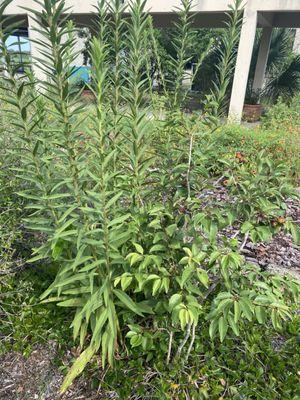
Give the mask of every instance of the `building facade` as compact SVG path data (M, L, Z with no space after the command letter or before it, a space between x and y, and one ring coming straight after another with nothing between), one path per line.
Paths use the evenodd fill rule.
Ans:
M261 40L253 87L260 90L264 83L265 74L273 27L292 28L300 28L300 0L247 0L244 5L243 22L240 39L232 89L229 112L230 120L241 121L250 66L257 27L262 28ZM195 24L199 27L222 27L228 11L228 6L232 0L194 0ZM152 15L156 25L163 27L170 26L174 17L174 9L180 6L181 0L147 0L147 7ZM30 12L25 11L24 8L35 8L39 6L33 0L13 0L7 9L7 13L23 20L28 28L29 39L36 39L38 34L34 29L34 22L30 16ZM98 0L66 0L66 5L71 7L74 20L83 26L89 26L91 22L91 15ZM43 74L36 62L33 66L37 78L44 79ZM297 30L294 50L300 50L300 30ZM31 41L31 53L34 59L38 54L38 48Z

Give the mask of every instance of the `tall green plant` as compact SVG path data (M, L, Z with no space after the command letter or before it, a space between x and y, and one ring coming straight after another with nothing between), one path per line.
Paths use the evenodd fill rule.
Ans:
M179 108L181 104L181 97L183 89L183 81L187 64L192 60L191 49L192 44L195 36L195 32L192 27L193 17L191 13L192 9L192 0L181 0L181 8L177 9L179 21L175 23L175 31L172 39L174 48L176 54L175 58L171 56L170 63L170 67L172 71L170 78L173 80L169 82L174 91L171 104L171 109L175 110Z
M75 309L72 325L74 339L79 340L82 352L69 371L62 386L63 393L95 354L101 353L102 367L108 363L113 366L127 339L132 347L140 347L144 357L154 356L158 348L166 352L166 362L186 362L193 349L198 329L207 329L213 340L217 333L222 343L230 330L237 336L252 320L265 324L270 316L275 329L279 329L284 320L291 317L290 306L297 296L298 286L283 279L272 278L245 262L235 245L220 239L221 231L232 223L232 217L215 212L212 216L200 211L198 199L192 194L191 177L193 171L194 181L203 176L194 169L194 144L198 131L196 121L185 117L180 110L181 85L175 86L173 110L180 115L173 133L182 132L177 136L176 161L180 160L173 184L163 185L170 177L169 170L160 168L166 165L166 148L156 146L156 154L153 150L154 132L171 134L172 126L169 121L151 121L150 108L144 105L148 87L149 65L145 48L148 44L146 2L141 0L130 1L125 34L111 41L107 33L122 31L119 3L111 11L114 15L107 19L105 2L99 2L98 17L102 23L91 42L92 78L91 88L95 97L91 118L83 112L79 94L70 82L75 54L74 26L64 18L67 12L64 0L43 0L41 11L31 10L42 38L36 41L42 55L38 60L49 80L38 83L39 95L31 82L16 74L5 40L14 29L3 16L8 0L1 7L1 49L7 73L8 96L4 100L14 108L15 116L11 123L17 128L15 134L23 145L16 154L22 155L21 176L27 186L21 193L31 204L32 215L26 221L31 229L43 234L43 245L34 250L34 260L49 259L57 265L58 271L54 281L42 297L43 302L55 301L60 306ZM186 57L183 47L177 42L179 51L178 64L174 65L180 82ZM119 59L119 72L111 73L111 60L123 48L126 65ZM185 7L182 30L183 42L187 43L189 2L184 2ZM173 166L173 149L169 149Z
M124 76L124 51L125 53L124 44L125 27L124 14L125 6L121 0L115 0L107 6L111 16L111 20L108 28L111 42L109 47L110 51L110 58L114 67L110 75L112 91L112 101L113 123L113 141L118 138L120 122L120 113L122 105L122 101L123 89L125 81Z
M148 169L152 162L152 157L149 153L149 145L151 137L151 126L147 115L149 111L145 104L145 92L148 85L147 74L144 73L147 66L147 54L144 49L147 48L147 37L146 31L148 24L148 18L145 12L146 0L138 0L129 2L130 19L127 23L127 31L126 42L128 46L127 65L124 71L126 78L126 83L124 97L124 101L128 104L129 110L126 119L126 124L125 139L128 145L128 159L129 163L128 168L128 175L132 189L132 200L134 205L143 205L143 189Z
M233 5L229 6L230 10L227 14L228 19L226 22L226 28L223 33L220 40L220 44L218 49L219 53L219 61L217 65L217 73L215 82L213 82L213 88L211 92L207 97L206 102L206 110L209 117L218 118L222 116L227 106L227 99L228 89L231 83L233 72L235 66L237 45L239 41L240 31L242 23L243 10L242 5L242 0L234 0Z

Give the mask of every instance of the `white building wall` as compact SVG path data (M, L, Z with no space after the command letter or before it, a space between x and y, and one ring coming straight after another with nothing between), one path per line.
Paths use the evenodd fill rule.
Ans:
M75 60L75 65L78 66L82 66L84 61L83 53L82 53L84 49L85 45L85 39L80 37L77 34L76 42L74 50L78 54Z
M245 6L258 11L300 11L300 0L245 0L244 3ZM228 5L232 2L229 0L194 0L194 10L201 12L215 12L228 10ZM147 8L151 10L154 13L171 13L175 8L180 6L181 2L180 0L147 0ZM94 11L94 7L97 3L97 0L66 0L66 5L72 7L74 13L89 13ZM27 13L19 7L37 8L37 4L32 0L13 0L6 11L10 14L22 14Z
M293 51L300 54L300 29L297 29L296 32L294 44L293 50L295 50Z

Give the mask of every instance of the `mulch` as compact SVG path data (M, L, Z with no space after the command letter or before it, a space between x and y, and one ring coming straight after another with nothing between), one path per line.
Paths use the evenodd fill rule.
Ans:
M17 352L11 351L0 357L0 400L83 400L110 399L117 398L108 393L104 394L100 389L92 390L92 381L83 376L77 379L68 391L62 397L59 392L64 378L64 374L59 365L63 364L68 367L70 366L73 356L71 351L66 352L62 361L56 362L58 355L58 348L55 341L48 341L47 343L35 345L33 350L28 358Z

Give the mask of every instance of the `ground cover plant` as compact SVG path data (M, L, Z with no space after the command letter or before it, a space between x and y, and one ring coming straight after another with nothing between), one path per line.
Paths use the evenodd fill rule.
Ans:
M289 339L280 350L285 364L294 347L298 323L295 314L299 283L291 278L274 275L247 261L243 251L247 243L266 242L281 232L291 235L296 247L300 241L299 228L292 215L288 214L287 199L297 202L297 194L291 183L290 167L282 159L270 158L266 151L223 151L229 147L225 127L220 145L219 119L223 114L241 23L241 2L237 0L229 11L228 27L221 38L224 48L219 60L218 75L211 93L205 100L205 114L188 116L181 110L188 94L182 85L186 65L194 56L190 51L194 35L190 1L183 0L173 37L176 55L172 54L168 61L173 81L163 72L151 21L146 11L146 2L138 0L129 3L129 14L125 19L122 1L99 2L90 49L94 102L90 104L88 113L83 109L80 90L70 82L75 55L75 26L63 16L67 14L63 0L45 0L32 11L43 40L37 41L42 53L39 62L49 79L41 83L31 76L19 76L5 41L15 28L14 22L3 16L8 0L1 5L1 51L6 72L3 82L5 113L14 144L9 154L17 160L11 168L17 179L14 190L26 211L22 219L32 236L33 255L25 257L28 264L51 269L52 282L39 298L47 311L42 326L48 326L50 317L69 320L47 304L54 304L73 311L71 325L74 341L79 347L79 354L66 376L61 388L63 394L90 363L98 362L97 371L106 371L100 385L114 391L122 398L257 398L297 398L296 383L289 374L288 385L279 377L284 367L266 366L268 362L278 364L271 348L271 337L279 331ZM164 95L158 98L152 89L150 56L155 52ZM136 385L119 387L118 379L126 363L129 367L124 380L138 368L150 371L150 378L141 386L138 372L127 381ZM250 380L259 379L259 387L253 388L237 374L241 367ZM227 198L223 203L214 198L214 190L220 188ZM198 58L196 72L211 49L210 45ZM228 356L237 347L242 359L237 367L237 359ZM265 363L256 370L255 363L262 358L261 351L265 353ZM267 376L268 392L261 388ZM6 316L12 313L11 307L3 309ZM213 375L207 365L218 369ZM224 370L230 372L224 380Z

